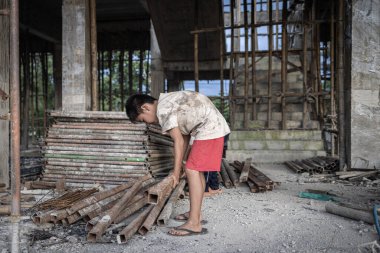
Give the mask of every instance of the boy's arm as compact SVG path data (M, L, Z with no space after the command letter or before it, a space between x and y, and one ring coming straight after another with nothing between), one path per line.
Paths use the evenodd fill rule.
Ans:
M173 187L174 187L178 184L184 155L189 142L189 140L188 136L183 136L178 127L176 127L170 130L169 129L169 133L174 142L174 168L172 174L174 181Z

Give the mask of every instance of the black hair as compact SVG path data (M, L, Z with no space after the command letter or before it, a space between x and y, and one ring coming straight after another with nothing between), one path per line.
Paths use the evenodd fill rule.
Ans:
M151 96L144 94L134 94L128 98L125 108L126 108L126 113L131 122L135 123L138 116L142 111L141 106L146 103L148 103L153 104L157 99Z

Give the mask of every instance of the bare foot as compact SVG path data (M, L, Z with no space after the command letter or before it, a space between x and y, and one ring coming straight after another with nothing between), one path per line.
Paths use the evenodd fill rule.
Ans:
M222 193L222 189L212 190L214 189L212 189L210 187L208 192L204 192L204 197L208 197L218 194Z

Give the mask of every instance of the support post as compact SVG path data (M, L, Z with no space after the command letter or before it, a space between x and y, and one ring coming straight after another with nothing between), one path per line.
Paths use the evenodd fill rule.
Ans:
M97 34L96 13L96 0L90 0L90 29L91 51L91 96L92 94L91 101L92 109L93 111L97 111L99 110L98 99L98 68L97 58L98 60L97 53Z
M19 63L19 0L12 0L10 6L10 79L11 89L10 93L11 105L11 163L11 186L12 198L11 215L16 217L20 216L20 190L21 185L20 178L20 96Z

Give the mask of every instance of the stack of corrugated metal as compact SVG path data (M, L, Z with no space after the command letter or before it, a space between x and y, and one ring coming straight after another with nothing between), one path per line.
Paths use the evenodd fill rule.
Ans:
M117 185L127 182L131 179L150 173L155 177L160 176L165 176L173 166L173 156L172 149L173 143L170 137L162 135L159 125L132 124L124 112L99 112L95 111L77 112L53 111L49 113L51 122L45 141L44 153L45 165L43 177L44 181L56 181L62 179L66 180L66 185L85 187L90 186L94 183L100 183L110 185Z

